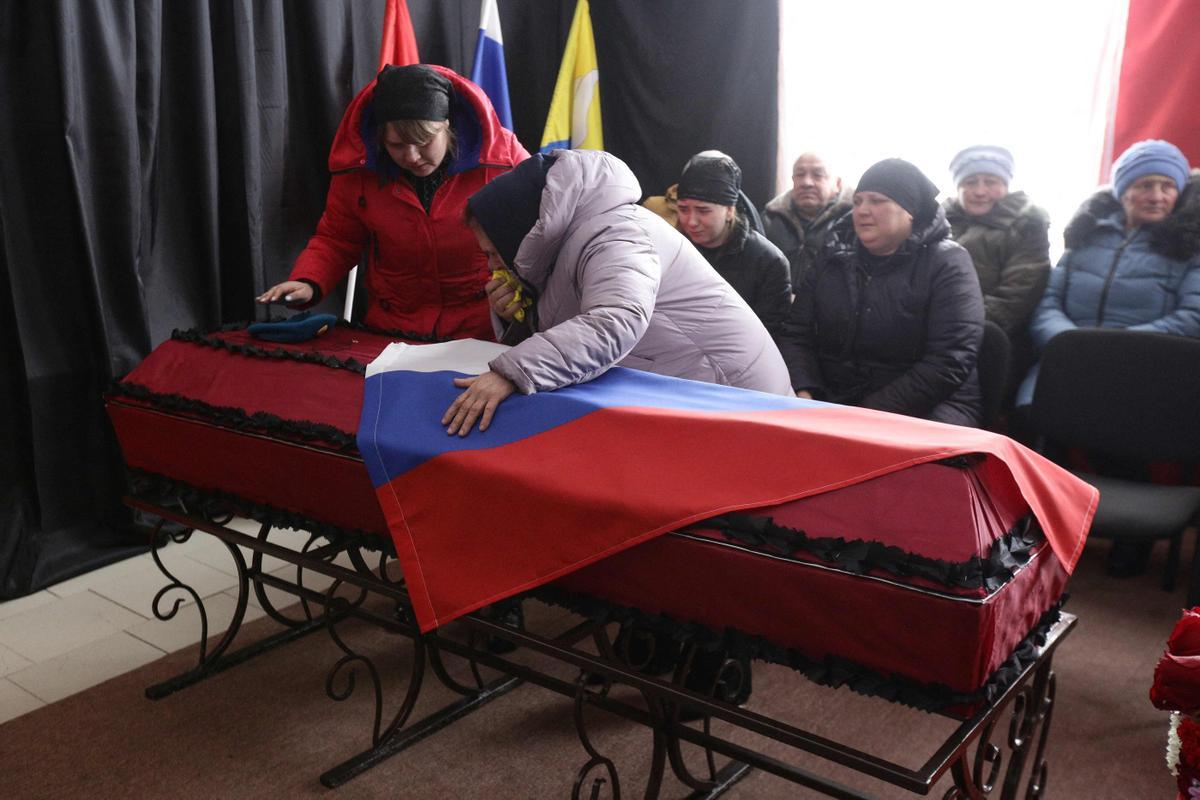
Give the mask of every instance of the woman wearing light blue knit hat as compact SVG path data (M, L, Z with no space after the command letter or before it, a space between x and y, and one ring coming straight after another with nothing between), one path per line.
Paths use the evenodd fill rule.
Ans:
M1039 352L1054 335L1078 327L1130 328L1200 338L1200 176L1191 175L1186 157L1174 144L1160 140L1145 140L1132 145L1113 163L1111 188L1099 191L1082 206L1064 232L1067 249L1050 277L1049 284L1031 323L1031 335ZM1036 373L1030 374L1018 394L1018 405L1031 402Z
M1118 157L1112 166L1113 196L1120 201L1125 209L1127 227L1162 221L1173 210L1174 202L1165 200L1173 185L1175 197L1183 191L1191 173L1187 159L1178 147L1163 140L1144 140L1134 144ZM1160 197L1149 191L1152 184L1159 184L1162 191ZM1135 194L1129 194L1132 188L1141 189Z
M976 145L962 150L951 159L950 170L958 194L943 203L953 238L970 253L978 276L985 303L986 317L1004 330L1010 341L1010 369L1007 381L1010 391L1014 389L1036 358L1028 334L1029 321L1045 289L1051 267L1048 238L1049 216L1022 191L1009 191L1015 169L1013 156L1006 148L993 145Z
M1159 140L1145 140L1132 145L1113 163L1112 186L1102 189L1085 202L1065 230L1066 251L1050 277L1049 284L1031 323L1032 339L1040 352L1055 335L1077 327L1124 328L1200 338L1200 174L1191 173L1186 156L1173 144ZM1133 558L1110 561L1111 574L1134 574L1144 568L1146 553L1138 551ZM1031 403L1036 379L1036 365L1017 392L1018 406ZM1112 556L1122 555L1127 548L1113 548Z

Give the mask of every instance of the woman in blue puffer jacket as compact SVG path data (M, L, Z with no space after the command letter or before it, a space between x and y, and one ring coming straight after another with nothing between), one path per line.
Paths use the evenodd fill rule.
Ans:
M1040 353L1053 336L1076 327L1125 328L1200 338L1200 173L1190 176L1187 160L1177 147L1162 140L1146 140L1133 145L1113 163L1113 189L1101 191L1086 201L1065 230L1067 250L1050 276L1048 285L1029 327L1035 348ZM1035 364L1018 391L1016 406L1031 404L1039 366Z

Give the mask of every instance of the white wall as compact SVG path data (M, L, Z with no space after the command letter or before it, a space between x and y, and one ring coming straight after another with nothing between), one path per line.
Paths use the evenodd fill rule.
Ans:
M852 187L864 169L884 157L898 156L917 164L947 195L956 192L948 171L949 159L964 146L983 143L1000 144L1013 152L1017 169L1011 189L1023 189L1051 214L1052 258L1062 253L1061 230L1079 204L1100 182L1100 166L1110 95L1117 79L1128 0L845 0L841 3L781 0L780 123L779 190L788 188L792 160L804 150L821 151Z

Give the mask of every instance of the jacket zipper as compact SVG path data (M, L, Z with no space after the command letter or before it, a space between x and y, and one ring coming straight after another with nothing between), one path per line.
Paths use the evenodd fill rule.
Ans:
M858 337L860 338L862 310L872 276L860 267L855 266L856 277L855 286L858 296L855 302L854 328L847 350L843 353L843 358L852 358L856 350Z
M1140 229L1134 229L1123 241L1115 252L1100 298L1097 320L1097 327L1103 327L1104 318L1106 309L1107 298L1120 260L1126 247L1130 244L1137 235Z

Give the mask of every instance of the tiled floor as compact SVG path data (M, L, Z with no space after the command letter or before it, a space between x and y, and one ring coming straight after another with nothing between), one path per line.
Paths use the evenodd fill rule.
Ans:
M160 607L168 611L176 598L185 601L171 620L157 620L152 610L153 597L168 582L147 553L54 585L27 597L0 603L0 723L114 677L200 640L200 616L190 596L178 591L170 593ZM183 544L173 543L162 551L163 564L182 582L192 587L203 599L208 614L210 636L223 631L236 608L236 567L226 547L212 536L196 534ZM299 549L307 539L307 533L277 529L271 533L271 542ZM278 573L295 571L285 562L267 557L263 568ZM229 527L256 534L257 523L236 519ZM282 608L295 601L287 595L268 588L268 594ZM264 616L252 594L245 621ZM318 576L306 577L305 584L317 590L324 588Z

